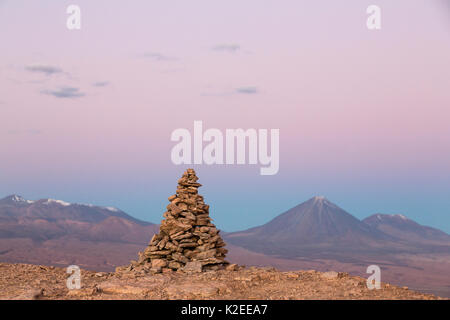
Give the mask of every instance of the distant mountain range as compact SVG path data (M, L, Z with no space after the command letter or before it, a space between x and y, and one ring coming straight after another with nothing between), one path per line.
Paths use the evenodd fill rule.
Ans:
M66 266L70 264L77 264L86 268L113 270L116 265L128 263L130 259L135 258L137 253L150 239L152 235L158 231L159 226L133 218L121 210L111 207L103 207L81 204L74 204L59 200L49 199L43 199L34 201L28 200L16 195L12 195L0 200L0 261L9 262L23 262L39 264L52 264L60 266Z
M442 231L433 228L422 226L402 215L396 215L376 214L361 221L323 197L315 197L276 217L264 225L237 232L226 234L226 241L253 251L285 258L297 258L301 257L318 258L331 258L342 261L360 260L361 255L369 257L391 253L410 253L450 252L450 236Z
M229 258L240 263L255 265L273 265L283 269L314 269L323 271L334 270L349 272L367 278L365 273L368 266L373 264L381 266L383 280L402 285L407 285L415 289L440 295L450 297L450 277L448 273L450 269L450 236L444 232L434 228L423 226L407 218L403 215L375 214L361 221L323 197L315 197L279 215L264 225L238 232L226 233L224 238L230 248Z
M435 245L445 244L449 245L450 237L447 233L432 227L423 226L415 222L400 214L391 215L383 214L375 214L363 220L364 223L396 239L403 240L412 243L416 243L437 244Z
M229 260L242 264L272 265L281 269L307 269L312 268L323 271L331 269L349 272L364 276L367 265L374 264L382 265L383 275L392 282L409 283L416 288L450 297L450 281L444 270L450 269L450 236L444 232L434 228L423 226L401 215L375 214L361 221L323 197L315 197L279 215L264 225L237 232L223 233L229 251ZM31 201L16 195L12 195L0 200L0 261L64 266L75 264L84 268L101 271L112 271L117 265L124 265L137 257L137 252L144 250L151 237L160 230L158 225L136 219L116 208L70 203L61 200L45 199Z

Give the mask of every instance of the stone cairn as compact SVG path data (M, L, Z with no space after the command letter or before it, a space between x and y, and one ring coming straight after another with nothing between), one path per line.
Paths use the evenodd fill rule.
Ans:
M153 236L148 246L144 252L140 252L138 261L132 263L130 269L146 269L152 273L181 270L186 271L200 272L206 270L216 270L224 268L228 264L225 260L227 249L223 248L226 244L219 235L219 231L211 221L209 214L209 205L204 203L204 198L198 194L198 189L201 185L193 169L188 169L179 180L176 194L169 197L170 204L167 206L167 210L163 215L165 219L161 222L159 233Z

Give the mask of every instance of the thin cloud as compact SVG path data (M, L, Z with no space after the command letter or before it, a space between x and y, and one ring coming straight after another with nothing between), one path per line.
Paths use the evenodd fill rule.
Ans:
M39 129L31 129L27 130L27 133L33 135L37 135L42 134L42 131Z
M229 52L234 53L240 50L240 45L236 44L220 44L213 47L212 50L222 52Z
M40 92L43 94L51 95L57 98L77 98L85 96L85 94L81 92L79 88L71 87L63 87L57 90L45 90Z
M107 81L101 81L93 83L93 86L98 87L104 87L109 85L111 83Z
M235 92L239 94L257 94L258 92L258 88L256 87L238 87L240 88L236 88Z
M146 58L149 58L158 61L172 61L177 59L174 57L168 56L160 53L154 52L147 52L146 54L145 52L143 56Z
M25 69L30 72L36 73L40 73L44 74L48 76L59 73L62 73L63 71L62 69L54 66L44 65L29 65L31 66L26 66Z
M246 86L234 88L222 89L213 88L212 86L207 86L204 92L199 95L207 97L207 96L216 97L223 97L236 95L240 94L245 95L254 95L260 93L258 87L254 86Z

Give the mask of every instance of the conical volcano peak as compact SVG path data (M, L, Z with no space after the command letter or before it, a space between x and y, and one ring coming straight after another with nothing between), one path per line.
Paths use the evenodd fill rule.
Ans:
M332 207L336 207L337 209L337 205L336 205L328 200L325 196L321 195L322 196L316 196L310 199L309 201L313 203L313 205L320 206L326 205Z
M359 246L366 241L374 241L380 238L378 232L372 232L370 227L338 206L322 196L315 196L279 215L264 225L227 236L237 244L239 240L250 244L261 251L269 252L269 250L285 250L291 252L296 257L300 256L315 246L320 249L322 245L329 246L339 242L342 250L346 250L347 246Z

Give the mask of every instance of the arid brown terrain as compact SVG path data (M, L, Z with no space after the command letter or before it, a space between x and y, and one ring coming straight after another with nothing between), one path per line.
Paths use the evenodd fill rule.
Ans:
M85 300L110 299L264 299L276 299L281 300L296 299L419 299L423 300L442 299L438 297L413 291L405 287L397 287L383 282L379 290L369 290L366 285L366 279L349 275L345 273L331 272L322 273L314 270L281 272L273 268L246 267L231 265L225 270L209 271L198 273L186 273L180 270L159 274L127 272L107 273L81 270L81 289L69 290L65 284L69 276L64 268L22 264L12 264L0 263L0 299L6 300L29 299L56 300L66 300L81 299Z
M330 245L333 241L321 244L320 241L312 244L314 251L301 244L308 242L280 238L294 235L300 231L282 233L270 223L263 228L259 227L252 230L253 234L241 232L222 234L227 244L227 260L231 263L256 266L270 266L285 271L314 269L323 272L333 270L367 278L366 267L376 263L381 269L381 279L392 284L409 287L424 293L431 293L444 297L450 297L450 278L448 272L450 268L449 236L438 230L425 227L399 215L375 215L365 221L365 226L323 199L314 199L310 202L311 208L301 204L293 214L286 217L294 220L284 224L290 229L296 222L300 229L306 223L305 233L310 233L313 228L324 235L321 239L325 239L336 231L322 229L327 219L333 219L333 224L342 228L350 228L348 234L353 234L357 244L372 235L372 230L376 229L373 234L378 236L381 231L389 241L384 241L379 252L373 251L371 255L348 251L343 251L337 256ZM33 201L14 195L0 200L0 261L7 263L22 263L60 267L77 265L84 269L106 272L113 272L116 266L125 265L136 258L136 254L146 248L152 236L158 232L159 225L139 221L117 209L89 205L71 204L58 200L45 199ZM258 240L267 245L258 250ZM267 243L263 236L269 237L272 243ZM367 249L378 240L368 243ZM356 237L359 233L366 237ZM320 222L315 221L320 216ZM365 233L360 230L371 231Z

